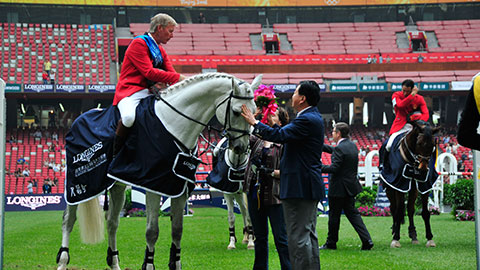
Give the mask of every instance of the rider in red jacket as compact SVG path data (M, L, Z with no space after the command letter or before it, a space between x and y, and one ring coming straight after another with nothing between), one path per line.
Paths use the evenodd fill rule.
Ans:
M414 121L421 120L428 121L429 117L429 112L424 99L421 95L418 94L418 89L412 80L408 79L402 82L402 90L395 92L392 96L392 104L394 108L395 118L390 130L390 136L387 143L386 149L390 152L391 145L397 135L411 130L412 126L406 122L409 120Z
M121 118L117 126L116 134L114 144L114 155L118 152L124 143L128 134L129 128L133 126L136 115L136 108L140 100L151 94L149 90L153 87L160 89L185 79L186 77L176 72L171 63L165 50L160 44L165 44L173 37L173 33L177 24L173 18L169 15L160 13L154 16L151 20L149 32L134 39L129 46L125 54L120 76L116 89L113 103L119 110Z

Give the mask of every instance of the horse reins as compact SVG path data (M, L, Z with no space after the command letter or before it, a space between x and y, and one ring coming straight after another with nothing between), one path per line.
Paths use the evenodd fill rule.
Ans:
M413 161L414 164L419 164L421 160L419 159L430 160L431 157L429 156L425 156L418 154L413 153L408 145L407 141L406 143L406 138L411 131L404 137L403 137L401 142L406 148ZM435 145L432 152L432 154L435 150ZM423 133L419 133L419 135L421 134Z
M210 131L211 130L217 131L218 133L222 133L231 131L240 133L240 135L231 139L229 136L229 140L232 141L236 140L244 136L249 135L249 131L237 129L231 126L230 116L231 100L234 98L244 100L250 100L254 98L249 96L245 97L232 94L234 93L232 89L229 95L215 107L215 110L224 103L228 101L223 128L219 129L211 125L203 123L187 115L180 111L167 101L158 93L155 94L155 98L163 102L171 109L177 113L185 118L206 128ZM200 154L201 156L206 150ZM228 127L226 126L228 121Z

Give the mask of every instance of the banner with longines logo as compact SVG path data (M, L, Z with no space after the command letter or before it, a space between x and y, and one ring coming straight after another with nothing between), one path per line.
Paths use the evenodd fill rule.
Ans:
M36 211L59 210L63 210L67 207L65 201L63 194L24 194L20 195L5 195L5 211Z

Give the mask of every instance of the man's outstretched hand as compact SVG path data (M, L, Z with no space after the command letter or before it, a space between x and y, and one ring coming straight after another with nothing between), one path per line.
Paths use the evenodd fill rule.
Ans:
M247 107L244 103L242 106L242 111L241 115L245 118L246 122L253 126L256 122L256 120L253 114Z

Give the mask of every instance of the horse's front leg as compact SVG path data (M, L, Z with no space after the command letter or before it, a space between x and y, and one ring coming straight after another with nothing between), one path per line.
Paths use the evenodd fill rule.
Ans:
M387 188L386 191L387 196L390 202L390 206L393 220L392 231L393 239L391 243L390 247L397 248L402 247L399 241L400 237L400 226L404 218L405 212L404 197L403 193L397 191L391 188Z
M229 229L229 243L227 247L227 249L231 250L236 248L236 243L237 241L235 233L235 223L234 202L234 194L230 194L224 193L224 198L226 202L227 208L228 217Z
M155 270L154 261L154 257L155 245L158 239L159 230L158 223L159 212L161 196L147 191L146 196L147 224L146 227L146 238L147 248L146 246L144 261L142 266L142 270Z
M116 183L110 190L110 203L108 212L106 213L107 217L108 246L107 252L107 256L106 260L111 269L116 270L120 270L119 261L119 254L117 249L117 245L116 236L120 218L120 213L124 205L125 199L125 191L126 187L124 184Z
M243 219L244 226L243 231L244 236L242 242L243 244L247 244L247 249L253 250L255 246L254 245L254 240L253 229L251 219L248 211L247 202L247 196L245 192L240 192L242 193L236 194L236 198L237 202L239 205L240 209Z
M428 203L429 193L427 193L421 195L422 203L422 217L424 221L427 241L426 246L427 247L436 247L436 245L433 239L433 235L431 230L430 217L430 213L428 207Z
M408 228L409 232L409 236L412 240L412 244L419 244L419 242L417 238L417 235L416 228L414 224L415 206L416 199L418 195L418 192L416 188L412 188L409 193L407 205L407 209L409 221L409 226Z
M62 243L60 248L57 254L56 260L57 266L57 270L66 270L70 259L69 252L69 244L70 234L72 231L74 224L76 220L76 215L77 205L68 205L64 212L63 216L62 227Z
M183 213L188 197L188 193L186 190L185 193L179 197L172 199L171 204L171 230L172 242L170 250L169 269L172 270L181 270L181 263L180 259L181 247L181 241L183 230Z

